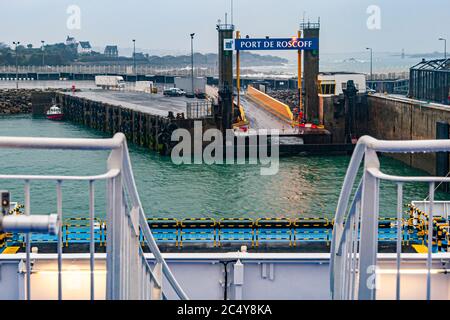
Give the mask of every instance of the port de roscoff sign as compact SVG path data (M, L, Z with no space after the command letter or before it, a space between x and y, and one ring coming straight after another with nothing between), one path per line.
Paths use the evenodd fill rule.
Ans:
M244 39L225 39L225 50L231 51L234 50L238 51L251 50L305 50L318 50L319 46L318 39L316 38L273 38L251 39L248 38Z

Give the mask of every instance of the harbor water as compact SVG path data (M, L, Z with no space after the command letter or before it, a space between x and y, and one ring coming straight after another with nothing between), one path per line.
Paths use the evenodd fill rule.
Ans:
M169 157L163 157L146 149L129 145L136 182L146 214L150 217L172 217L180 219L188 217L211 217L217 219L224 217L242 217L255 219L261 217L333 217L345 173L350 156L305 156L281 158L279 173L273 176L261 176L259 165L174 165ZM0 153L2 174L40 174L87 175L103 173L106 169L107 152L87 151L28 151L12 149L2 149ZM88 138L107 138L105 134L66 122L54 122L39 118L33 118L29 115L0 117L0 136ZM79 182L63 182L63 206L64 217L88 217L88 184ZM54 182L31 182L31 214L46 214L56 212L56 186ZM380 216L395 216L396 198L396 186L388 183L381 183ZM399 161L383 157L381 161L383 172L400 175L425 175L425 173L408 167ZM1 181L0 189L11 191L13 201L24 202L24 182L10 181ZM404 201L423 200L427 195L428 185L416 186L405 185ZM95 187L96 197L96 215L101 218L105 216L105 182L97 182ZM450 199L447 194L437 192L436 199Z

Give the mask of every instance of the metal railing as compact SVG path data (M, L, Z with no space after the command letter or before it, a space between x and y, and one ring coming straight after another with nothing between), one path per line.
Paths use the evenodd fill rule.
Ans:
M33 74L37 73L44 74L50 74L54 73L65 74L84 74L91 75L95 74L99 75L104 74L109 74L128 75L132 76L136 74L140 75L155 76L191 76L191 68L186 66L185 67L177 66L138 65L135 73L133 66L122 64L111 64L109 65L71 65L49 66L26 66L4 65L0 66L0 73L8 73L12 75L9 77L15 77L16 71L21 79L23 74ZM194 68L194 77L213 77L218 75L218 66L206 66L204 67L198 67Z
M431 297L431 280L433 252L433 208L435 196L436 183L450 181L449 177L406 177L389 175L381 172L377 152L384 153L423 153L450 152L450 140L392 141L380 141L366 135L359 140L349 165L340 195L336 211L331 248L330 275L330 289L332 298L348 300L356 299L365 300L372 300L376 298L377 263L378 243L378 228L379 206L380 201L379 192L380 181L387 181L395 184L397 188L396 224L397 228L396 247L396 298L400 300L401 294L400 290L402 249L402 231L403 189L405 183L427 183L429 187L428 226L427 243L427 283L426 296L429 301ZM364 159L363 173L361 180L355 192L355 182ZM353 192L354 196L352 203L349 201Z
M200 102L188 102L186 105L186 115L187 119L199 119L204 118L213 117L213 107L211 102L207 101L202 101Z
M62 226L63 216L63 208L62 187L65 181L78 181L85 182L89 192L90 259L90 298L94 300L95 264L95 240L94 233L95 211L95 183L102 180L107 182L107 190L106 195L108 228L106 243L107 256L106 299L161 299L165 297L162 285L163 279L167 281L180 299L187 299L186 295L174 277L159 250L148 224L136 187L125 136L121 133L117 133L112 139L68 139L0 137L0 148L41 149L78 150L82 151L105 150L111 152L107 161L107 173L93 176L25 175L0 175L0 180L24 181L25 209L25 215L29 216L32 211L30 201L30 193L32 181L54 181L56 190L58 225L57 259L58 263L58 299L63 299L62 270L63 240ZM30 233L26 234L26 298L31 300L31 278L32 270L30 262ZM146 261L140 241L142 238L154 256L156 263L153 269ZM26 232L30 232L34 230L28 228Z

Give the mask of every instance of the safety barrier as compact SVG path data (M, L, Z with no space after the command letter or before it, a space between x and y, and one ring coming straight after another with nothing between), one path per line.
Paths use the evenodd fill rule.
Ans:
M298 218L294 219L282 218L260 218L256 219L244 218L223 218L218 221L212 218L187 218L179 220L175 218L148 218L147 222L157 243L183 248L187 245L204 245L217 248L226 244L245 244L255 247L263 245L284 246L295 247L307 243L324 243L328 246L332 239L332 232L333 222L326 218ZM65 247L90 243L90 228L89 219L81 218L66 219L62 227ZM402 222L402 243L424 244L423 233L427 231L421 226L426 225L426 220L414 225L411 218ZM378 242L394 242L397 238L395 218L379 218L379 225ZM105 246L108 229L105 221L94 219L94 241L96 245ZM54 236L42 234L33 234L30 241L35 244L43 244L56 243L58 239ZM25 235L21 234L12 237L5 237L5 246L25 245ZM448 230L444 229L441 234L447 238L439 238L438 242L440 247L445 248L448 242ZM147 248L143 234L141 230L139 239L142 247ZM426 219L422 213L418 220ZM443 228L447 225L437 225L436 228Z
M180 239L179 244L181 248L183 243L212 243L215 248L217 242L216 235L216 221L211 218L186 218L180 221Z
M178 246L179 240L178 220L173 218L148 218L147 221L152 231L153 235L155 239L158 243L175 243L176 246ZM140 233L141 246L145 246L144 236L142 232Z
M247 218L222 218L219 222L218 242L218 246L225 244L239 243L246 244L251 244L253 247L255 243L254 220Z
M449 234L450 224L448 218L447 210L445 210L443 215L439 215L433 216L432 229L432 238L431 245L433 253L443 252L447 252L449 243ZM429 227L429 215L414 205L409 205L410 223L409 227L417 231L412 233L416 235L418 242L422 242L423 245L428 245Z
M63 228L63 233L65 236L65 246L68 247L70 243L81 243L90 242L91 237L90 232L90 219L86 218L68 218L65 222ZM102 246L103 246L106 239L106 233L103 227L105 224L98 219L94 217L94 241ZM33 238L32 236L32 241L34 241Z
M290 245L291 247L294 242L293 231L291 227L292 225L292 220L284 218L260 218L255 221L255 244L257 247L261 243L285 243Z
M279 101L260 91L249 85L247 92L247 97L256 102L262 107L266 110L287 123L292 124L294 119L293 115L288 105L285 104Z

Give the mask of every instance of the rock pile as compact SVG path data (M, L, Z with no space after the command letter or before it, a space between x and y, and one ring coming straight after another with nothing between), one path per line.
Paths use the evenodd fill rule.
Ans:
M0 92L0 114L10 114L31 113L31 98L32 90L26 90L18 89L20 90L8 89L2 89Z
M278 90L276 91L272 91L268 94L272 97L286 104L292 109L299 106L299 100L297 91L293 90Z
M0 89L0 114L18 114L31 113L31 106L32 104L31 97L34 92L41 92L44 90L36 89Z

